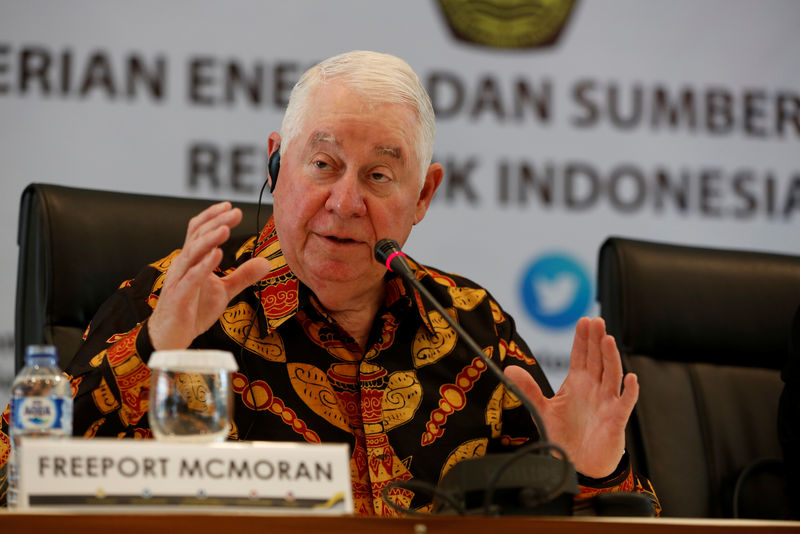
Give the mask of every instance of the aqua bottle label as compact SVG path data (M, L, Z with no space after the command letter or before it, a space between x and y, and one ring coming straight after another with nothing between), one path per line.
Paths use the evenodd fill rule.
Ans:
M24 397L11 400L11 410L12 424L17 428L31 430L39 429L40 430L62 428L63 424L65 404L65 400L57 397Z

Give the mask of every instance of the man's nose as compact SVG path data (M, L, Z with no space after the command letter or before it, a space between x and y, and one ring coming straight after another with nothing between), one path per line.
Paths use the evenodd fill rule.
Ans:
M326 204L326 209L335 213L339 216L345 218L362 216L366 214L366 207L361 183L359 177L355 171L348 171L332 184L332 186Z

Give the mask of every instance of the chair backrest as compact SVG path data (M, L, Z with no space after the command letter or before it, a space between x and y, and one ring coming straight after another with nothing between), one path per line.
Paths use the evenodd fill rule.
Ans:
M15 321L15 374L23 364L25 347L30 344L54 344L58 349L61 368L65 367L79 347L84 330L99 307L124 281L133 277L143 267L182 246L189 219L216 201L211 200L113 192L45 184L31 184L22 193L18 233L19 253ZM255 234L257 205L252 203L235 203L244 213L243 221L233 232L240 235ZM262 205L259 218L262 226L271 215L272 205Z
M610 237L599 250L598 299L609 332L616 338L626 369L638 374L642 390L628 429L628 448L636 468L651 479L667 516L700 517L732 517L736 501L741 516L782 517L784 502L780 471L774 477L754 476L748 480L758 488L742 487L740 475L759 466L772 470L782 456L776 428L778 400L783 386L779 375L788 354L792 318L800 303L800 257L756 252L689 247Z
M778 435L782 446L786 477L787 481L795 482L800 480L800 308L799 306L793 322L789 355L789 359L781 374L785 385L780 399L778 421ZM796 483L787 483L787 493L790 508L789 519L800 520L800 486Z

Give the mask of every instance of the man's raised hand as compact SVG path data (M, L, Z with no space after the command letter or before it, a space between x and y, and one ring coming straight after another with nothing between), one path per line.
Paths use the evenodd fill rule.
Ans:
M550 440L564 449L578 472L589 477L602 478L611 474L617 466L624 452L626 423L638 398L639 386L635 375L629 374L623 378L621 359L614 338L606 333L603 318L590 319L583 317L577 324L571 355L568 375L556 395L549 399L543 395L538 385L528 372L517 366L507 367L506 373L530 399L540 413L547 430Z
M242 220L242 212L237 208L233 208L229 202L222 202L211 206L190 220L182 250L172 261L168 269L156 307L148 321L150 339L154 348L159 350L187 348L195 338L213 325L236 294L264 277L269 271L269 261L264 258L255 257L248 260L227 276L221 277L213 273L222 258L222 252L218 247L230 237L231 229Z

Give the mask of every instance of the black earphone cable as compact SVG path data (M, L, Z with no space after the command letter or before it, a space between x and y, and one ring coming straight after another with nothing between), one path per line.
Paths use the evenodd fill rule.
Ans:
M257 296L258 303L254 309L253 316L249 324L243 341L240 347L239 360L243 368L244 373L247 380L250 395L250 399L253 406L254 414L248 427L244 435L240 435L239 440L246 442L261 412L256 405L255 396L252 387L252 383L246 357L244 351L246 344L249 340L251 332L258 315L262 309L262 298L263 286L259 282ZM258 201L256 216L256 229L255 240L251 254L251 259L255 257L256 251L260 245L261 232L260 215L263 197L268 182L266 179L260 191Z

